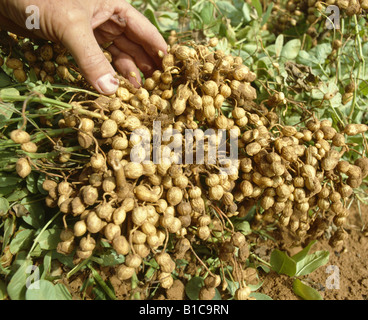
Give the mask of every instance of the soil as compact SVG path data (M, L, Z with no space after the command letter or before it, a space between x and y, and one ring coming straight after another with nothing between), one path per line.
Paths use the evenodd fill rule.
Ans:
M365 227L368 221L368 207L361 207L361 215L355 206L351 211L346 229L349 235L343 246L339 248L334 248L330 246L327 239L320 240L313 246L311 251L326 250L330 252L329 261L326 265L321 267L309 275L300 278L305 283L319 291L324 300L368 300L368 233ZM299 300L300 298L293 293L292 288L293 279L287 276L279 275L274 272L260 274L260 278L264 282L259 291L269 296L275 300ZM287 238L285 243L290 256L298 251L302 248L287 248Z
M368 223L368 207L362 207L360 213L357 207L352 208L345 228L349 236L342 247L334 248L330 246L327 239L319 239L316 244L312 247L311 252L319 250L326 250L330 252L329 262L309 275L299 278L304 282L317 290L325 300L368 300L368 228L365 228ZM280 275L272 271L267 273L258 268L258 280L254 275L246 281L250 284L255 284L259 281L264 282L258 292L263 293L275 300L301 300L292 290L293 278L284 275ZM272 235L278 241L264 240L260 241L256 244L254 253L265 261L269 261L271 252L276 248L286 250L290 256L301 250L301 246L292 246L292 238L281 232L275 231ZM117 299L126 300L132 295L132 289L129 281L120 281L112 268L105 267L100 270L100 275L104 281L108 280L115 292ZM82 273L63 283L70 289L74 299L95 299L92 287L84 291L80 289L90 275ZM186 300L185 285L181 280L175 280L173 286L168 290L158 289L155 295L154 300ZM144 299L144 288L139 290L141 299Z

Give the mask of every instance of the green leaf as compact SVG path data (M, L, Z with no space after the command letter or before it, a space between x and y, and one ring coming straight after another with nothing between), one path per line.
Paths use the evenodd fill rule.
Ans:
M7 187L0 187L0 197L5 197L11 193L14 189L14 186L9 186Z
M29 72L29 78L31 83L36 83L38 80L37 74L36 73L34 69L35 68L31 68L31 70Z
M298 279L295 279L293 283L293 290L295 293L297 295L305 300L323 300L322 296L320 295L318 291L303 283Z
M156 18L155 14L153 10L149 8L147 8L144 12L144 14L150 21L159 31L161 34L162 32L162 31L158 22Z
M114 251L110 251L112 252L108 252L99 256L102 260L102 263L99 263L103 266L113 266L115 265L124 263L125 260L125 256L123 255L119 255Z
M8 244L14 232L15 228L16 217L13 215L9 215L6 219L4 223L3 235L2 242L2 249L1 247L2 253Z
M13 191L9 196L8 194L7 200L10 202L14 202L19 201L26 197L29 193L29 191L25 188L21 188L23 189L19 189L13 190Z
M3 88L7 86L11 85L12 81L12 80L1 68L0 70L0 88Z
M37 281L34 285L27 289L26 294L26 300L73 300L71 295L63 284L57 284L55 285L51 282L47 280L42 279Z
M274 8L274 4L272 1L270 5L269 4L266 11L264 15L263 16L262 20L261 25L262 26L266 24L272 12L273 6Z
M319 64L325 64L327 58L330 53L331 53L332 49L331 43L324 43L318 45L310 51L314 52L316 57Z
M0 99L6 101L9 95L10 96L19 96L20 94L20 93L17 89L13 88L5 88L0 90Z
M216 6L219 12L229 20L230 20L232 25L234 26L239 24L243 19L243 12L241 11L237 8L229 1L216 1Z
M116 300L116 297L114 292L105 282L100 275L92 266L88 265L88 267L92 270L92 274L94 278L104 292L105 293L106 293L109 298L113 300Z
M0 217L3 216L5 216L7 214L10 207L9 202L8 200L2 197L0 197Z
M202 277L192 277L188 282L185 288L186 295L187 295L190 300L199 300L199 294L200 290L204 284L204 281Z
M297 263L297 267L296 276L301 276L306 275L311 273L320 267L326 264L329 260L329 252L327 251L318 251L316 252L308 255L303 259Z
M38 193L40 193L44 195L47 195L48 193L48 191L44 190L42 186L44 181L46 178L45 174L41 174L41 176L40 174L37 180L37 183Z
M285 274L292 277L296 274L296 262L292 259L284 252L281 251L277 249L275 249L271 254L270 263L273 271L274 271L280 274Z
M260 293L256 292L252 292L249 297L252 297L256 299L257 300L273 300L272 298L265 294Z
M259 289L263 284L262 280L261 282L260 280L257 284L253 285L252 284L248 284L248 286L252 289L250 290L255 291Z
M234 30L230 23L227 23L226 30L226 37L228 41L229 41L232 46L235 46L236 39L236 35Z
M211 23L214 17L213 18L214 7L212 3L206 1L203 6L200 12L200 15L204 24L207 25Z
M66 256L55 251L52 251L52 255L53 259L57 259L58 261L66 266L71 269L73 269L75 266L73 260L73 254Z
M32 265L32 261L30 259L26 259L21 265L11 279L8 285L7 289L9 296L12 300L23 300L25 299L26 291L27 290L26 285L27 279L30 275L27 268Z
M242 12L245 20L247 22L251 21L250 11L250 7L249 4L245 3L244 4L242 8Z
M7 122L11 117L13 115L14 105L10 103L0 103L0 128L4 128L2 127L6 126Z
M299 39L295 39L288 41L284 46L281 52L281 58L285 59L286 60L294 60L298 56L301 46L301 40Z
M34 284L28 288L25 296L26 300L57 300L55 286L49 281L41 279L36 282L32 283Z
M295 262L298 262L305 258L308 254L311 248L316 242L316 240L313 240L303 249L296 254L291 257Z
M359 91L361 95L363 95L367 96L368 94L368 82L364 80L360 83L359 87Z
M38 229L42 227L44 218L44 214L45 214L43 205L39 202L33 202L35 201L31 197L27 197L22 199L21 203L29 213L25 216L22 217L24 221L36 229Z
M242 234L247 235L251 234L252 232L250 225L248 221L242 221L234 223L234 226L236 230L241 232Z
M275 43L275 50L276 58L279 58L281 54L284 42L284 38L283 34L281 34L276 38Z
M258 0L252 0L251 2L252 4L255 8L259 18L260 17L261 17L263 13L263 10L261 2Z
M57 300L72 300L72 296L68 290L67 290L66 286L60 283L59 283L55 285L55 293Z
M34 173L36 172L31 172L26 178L26 186L29 192L33 193L34 194L38 193L38 189L37 184L38 174Z
M56 249L57 246L60 241L60 234L61 230L56 227L55 228L51 228L44 231L43 231L38 240L38 244L39 244L41 249L44 250L52 250Z
M0 176L0 187L6 187L18 185L22 180L20 177L11 176L2 174Z
M239 287L239 283L235 282L232 281L226 278L227 285L228 283L227 289L231 295L232 296L234 296L236 291Z
M30 248L35 232L35 230L29 229L25 229L18 231L13 239L10 244L10 252L14 255L23 249L27 249Z
M201 289L204 285L204 281L202 277L192 277L188 282L185 288L186 295L187 295L190 300L199 300L199 294ZM222 300L222 297L219 291L216 288L214 298L211 300Z
M215 291L215 295L213 299L211 300L222 300L222 296L218 289L216 287Z
M45 279L49 274L51 269L52 259L52 251L48 251L45 255L43 261L43 271L41 277L41 279Z
M0 278L0 300L4 300L6 299L8 295L7 294L6 285Z
M257 61L257 78L261 79L262 78L267 78L269 75L268 71L268 67L265 61L261 59Z

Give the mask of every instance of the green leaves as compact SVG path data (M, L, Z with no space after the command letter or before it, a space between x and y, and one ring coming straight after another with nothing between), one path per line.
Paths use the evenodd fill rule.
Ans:
M307 255L304 259L297 263L297 269L296 276L303 276L311 273L315 270L324 265L328 262L329 258L329 252L327 251L320 251L315 253Z
M32 261L29 259L25 259L21 265L12 277L7 287L7 291L9 296L12 300L24 300L27 288L26 285L27 280L30 274L29 272L29 268L32 264Z
M274 271L280 274L284 274L289 276L291 277L295 276L296 272L296 262L292 259L284 252L281 251L277 249L275 249L272 253L270 262L272 266L273 271Z
M199 300L199 293L201 289L204 285L204 281L202 277L194 277L190 279L186 285L185 290L185 292L187 296L190 300ZM216 288L216 293L214 298L211 300L221 300L221 296L218 290Z
M252 232L249 222L245 220L241 219L237 220L235 220L234 225L235 230L240 231L244 236L251 234Z
M19 177L14 176L3 174L5 173L1 173L0 178L0 188L11 186L14 186L20 183L23 180Z
M26 300L71 300L72 298L69 292L67 291L65 286L61 284L54 285L51 281L44 280L41 279L28 288L25 296Z
M257 13L259 17L261 17L263 12L262 5L260 1L258 0L252 0L252 2L251 0L252 4L256 10Z
M323 299L319 293L314 289L308 286L303 283L298 279L295 279L293 283L293 290L295 293L296 294L305 300L323 300Z
M106 295L112 300L116 300L116 297L114 292L104 281L96 270L89 264L88 265L88 266L92 272L93 277L98 284Z
M35 230L29 229L21 229L23 230L19 230L15 236L10 244L10 251L13 255L17 254L21 250L29 248L32 242L35 232Z
M276 58L279 58L281 54L283 48L284 42L284 38L283 34L281 34L276 38L275 43L275 48Z
M28 197L22 199L21 203L28 212L28 214L27 215L22 217L25 222L36 229L38 229L42 227L45 213L44 208L41 202L35 202L33 198L32 197Z
M276 249L272 252L270 262L272 270L280 274L284 274L293 277L305 276L311 273L328 262L329 258L329 251L318 251L309 255L310 248L317 242L313 241L302 250L290 258L286 253ZM302 283L299 279L295 279L293 286L293 291L304 299L310 300L318 298L318 300L322 299L317 291Z
M63 284L58 284L54 285L51 281L45 279L49 270L45 270L42 275L40 267L33 265L32 259L22 259L23 254L21 254L19 260L20 265L19 267L12 277L6 289L4 288L0 288L0 299L7 294L11 300L71 300L71 295Z
M280 274L285 274L291 277L296 276L301 276L306 275L311 273L328 262L329 258L329 251L318 251L312 254L309 254L310 249L317 241L312 241L311 243L298 253L290 258L286 253L276 249L272 253L270 262L273 270Z
M9 204L8 200L2 197L0 197L0 217L6 215L10 207Z
M12 79L1 69L0 70L0 88L3 88L11 84L12 83Z
M162 32L162 31L158 22L155 15L153 10L149 8L147 8L144 12L144 14L150 21L160 32L161 34Z
M198 300L199 298L199 292L201 288L204 284L204 282L203 278L199 277L192 277L188 282L185 288L186 295L187 295L190 300Z
M0 99L4 101L8 101L11 100L10 97L17 96L21 95L20 94L20 93L17 89L13 88L5 88L0 90Z
M0 102L0 128L4 128L2 127L6 126L7 122L11 117L13 115L14 109L14 105L10 103L8 103Z
M301 40L299 39L294 39L289 41L283 46L283 47L280 55L282 59L286 61L289 60L295 60L298 55L300 51L301 47Z
M0 278L0 300L5 300L7 297L6 285Z
M202 19L204 25L206 25L210 24L213 19L214 10L214 6L213 3L205 1L201 10L200 15Z

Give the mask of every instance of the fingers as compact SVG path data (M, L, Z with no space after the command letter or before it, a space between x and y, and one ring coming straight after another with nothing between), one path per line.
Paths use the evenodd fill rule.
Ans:
M140 73L135 63L133 58L128 53L123 52L114 45L110 45L108 49L111 54L112 54L113 58L113 62L116 69L120 72L122 76L129 80L135 87L139 88L142 84L142 80L140 76ZM135 76L132 75L135 74Z
M97 28L98 29L94 29L95 36L98 42L98 43L102 44L107 42L111 42L117 38L118 37L122 35L123 31L123 29L122 29L113 22L109 20L108 20Z
M133 58L135 62L138 67L146 77L150 76L156 68L155 64L152 58L146 53L142 47L129 40L125 36L121 36L114 41L114 45L120 50L128 54Z
M113 42L116 47L121 51L124 52L134 58L135 63L145 76L146 77L151 76L154 70L157 69L156 63L154 61L146 52L143 47L128 39L122 32L122 28L112 21L107 21L98 28L95 32L95 36L98 42L98 43L102 44L108 42Z
M157 29L149 20L133 7L128 4L125 10L120 12L119 16L122 21L124 20L125 26L124 33L127 38L131 41L143 47L147 54L153 59L155 63L157 68L161 67L161 59L158 54L159 50L165 53L167 52L167 45L164 39Z
M62 38L62 42L71 53L76 61L80 69L86 80L102 94L110 95L115 93L118 87L119 83L115 76L116 72L106 58L97 42L89 21L81 19L68 28L67 28Z

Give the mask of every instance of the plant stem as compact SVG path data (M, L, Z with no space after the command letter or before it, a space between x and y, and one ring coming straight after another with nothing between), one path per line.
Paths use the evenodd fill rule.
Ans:
M33 102L43 104L50 104L63 110L68 109L73 110L80 114L86 115L91 117L105 120L108 118L107 117L98 113L87 110L80 107L77 107L70 104L49 98L45 97L33 96L23 96L17 95L1 94L0 97L0 101L9 102L25 102L25 101L30 103Z
M67 274L67 279L68 279L77 272L90 261L90 258L89 258L85 260L84 260L70 271Z
M115 300L116 300L116 297L113 291L107 285L103 280L99 274L91 265L92 264L87 264L87 266L92 272L92 274L94 278L104 291L109 297L110 299Z
M58 217L61 212L59 211L49 220L41 230L37 237L36 237L30 250L28 254L26 259L30 259L31 255L32 252L38 243L39 239L42 234L54 220Z
M61 151L55 151L43 153L29 153L22 151L20 153L28 156L29 158L34 159L40 159L44 158L51 159L59 155ZM74 146L76 147L64 148L62 152L65 153L70 153L84 149L80 146Z
M255 258L259 261L266 265L267 266L271 268L272 268L272 265L259 257L253 253L250 255Z
M363 78L364 80L365 66L365 61L362 48L362 44L361 39L359 33L357 17L358 16L354 15L355 31L357 44L358 42L359 55L358 60L359 58L358 67L358 73L355 82L356 82L353 99L349 116L350 120L354 114L357 97L357 93L359 85L359 81L362 67L363 67Z

